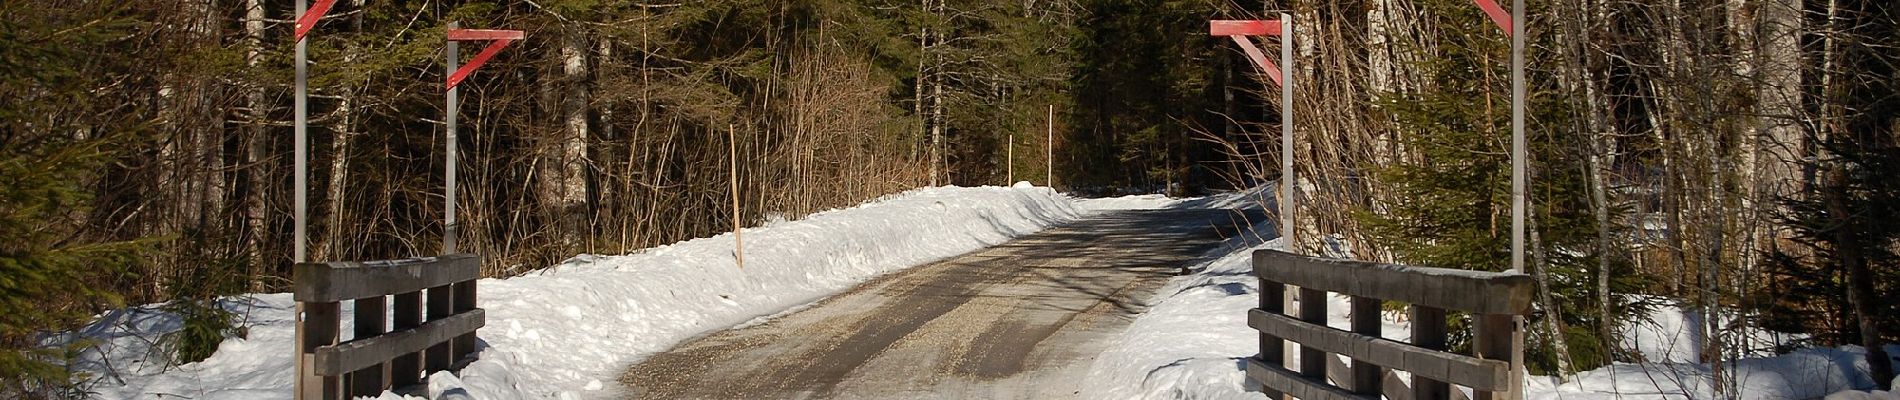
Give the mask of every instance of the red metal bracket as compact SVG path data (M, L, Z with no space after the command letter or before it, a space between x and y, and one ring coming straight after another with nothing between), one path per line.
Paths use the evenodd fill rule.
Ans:
M457 41L494 40L491 44L467 63L459 68L447 78L446 89L454 89L473 72L478 69L511 43L516 40L525 39L524 31L512 30L456 29L447 31L448 40Z
M1211 20L1209 34L1213 36L1276 36L1282 33L1282 23L1277 20Z
M295 27L295 41L302 41L309 31L314 27L315 23L323 17L334 4L336 0L319 0L309 8L297 19Z
M452 29L447 32L447 40L456 41L495 40L520 40L525 38L525 32L517 30L468 29Z
M1494 23L1502 29L1507 37L1512 35L1513 31L1512 26L1512 17L1494 0L1473 0L1487 15Z
M1282 72L1247 36L1278 36L1283 34L1282 23L1277 20L1266 21L1258 20L1212 20L1209 26L1209 34L1213 36L1226 36L1230 38L1240 46L1245 54L1277 85L1282 85Z

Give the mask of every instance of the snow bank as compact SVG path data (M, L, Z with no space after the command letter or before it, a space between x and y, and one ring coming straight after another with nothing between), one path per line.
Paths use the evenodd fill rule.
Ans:
M732 234L692 240L622 256L579 256L557 267L515 278L482 280L480 286L488 321L481 333L480 357L455 379L436 379L428 390L433 397L493 399L611 397L619 371L633 362L699 334L740 324L823 298L878 275L976 250L1077 218L1079 212L1070 199L1047 188L948 188L919 189L856 207L815 214L804 220L745 230L745 268L735 265ZM169 367L156 352L155 339L179 329L178 317L147 306L105 313L92 325L65 338L94 340L99 346L83 355L82 371L92 377L93 390L105 398L290 399L293 301L288 293L250 295L223 301L222 306L248 318L248 337L227 339L212 358L198 363ZM346 304L343 331L348 332L351 311Z
M1145 195L1139 195L1116 197L1084 199L1078 200L1077 204L1079 208L1091 211L1122 210L1161 209L1173 207L1187 200L1173 198L1160 194L1149 194Z
M1705 344L1700 327L1706 321L1699 310L1674 307L1660 307L1644 319L1630 322L1624 327L1625 331L1619 341L1622 348L1633 349L1643 355L1643 359L1650 362L1693 363L1702 362L1700 350ZM1731 341L1740 341L1746 357L1769 357L1775 355L1774 350L1779 346L1801 339L1806 339L1808 335L1783 333L1760 329L1750 329L1741 338L1729 337ZM1721 318L1721 325L1733 327L1738 316L1732 313L1718 313ZM1653 297L1642 300L1654 303L1667 303L1668 299Z
M1721 390L1736 394L1735 399L1817 399L1842 390L1873 387L1873 382L1868 376L1864 350L1853 345L1840 348L1809 348L1778 356L1747 358L1723 364L1725 371L1735 381ZM1614 365L1578 374L1570 382L1558 383L1551 377L1535 376L1527 381L1529 399L1705 399L1728 398L1711 387L1711 374L1708 364L1684 363L1641 363Z

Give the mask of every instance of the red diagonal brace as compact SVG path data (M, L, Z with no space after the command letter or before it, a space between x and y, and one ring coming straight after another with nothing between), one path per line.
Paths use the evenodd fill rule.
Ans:
M308 32L314 27L315 23L323 17L334 4L336 0L319 0L309 8L308 8L304 14L297 19L295 27L295 41L302 41Z
M474 71L478 69L513 41L525 38L525 33L521 31L508 30L456 29L447 31L448 40L456 41L493 40L491 44L467 63L459 68L447 78L446 89L454 89Z
M1282 84L1282 71L1247 37L1252 36L1278 36L1283 34L1282 21L1274 20L1212 20L1209 26L1209 34L1213 36L1227 36L1237 43L1251 60L1277 85Z
M1507 36L1512 35L1513 31L1512 27L1513 25L1511 15L1504 10L1495 0L1473 0L1487 15L1494 23L1502 29Z
M1261 50L1247 36L1237 36L1230 36L1242 49L1251 60L1277 85L1282 85L1282 71L1270 59L1266 58Z

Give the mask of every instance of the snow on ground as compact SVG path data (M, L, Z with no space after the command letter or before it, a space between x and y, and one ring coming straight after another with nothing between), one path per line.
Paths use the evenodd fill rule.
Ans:
M1628 322L1625 328L1630 330L1619 339L1624 348L1637 349L1647 362L1701 362L1699 350L1705 345L1699 328L1705 321L1700 310L1665 307L1654 311L1646 319ZM1805 339L1808 335L1783 333L1759 329L1750 329L1745 336L1745 355L1751 357L1764 357L1773 356L1775 347L1801 339ZM1737 314L1720 314L1723 326L1732 326ZM1664 303L1667 299L1652 297L1642 301Z
M1809 348L1775 356L1746 358L1724 364L1725 373L1734 376L1737 387L1723 388L1743 399L1818 399L1840 391L1873 387L1874 383L1868 376L1864 350L1855 345L1838 348ZM1558 383L1551 377L1534 376L1527 382L1529 399L1572 400L1607 399L1721 399L1710 386L1710 371L1706 363L1651 363L1619 364L1579 374L1568 382Z
M1091 211L1154 209L1169 208L1187 200L1173 198L1160 194L1149 194L1145 195L1138 195L1117 197L1082 199L1076 200L1078 208Z
M1268 194L1277 186L1269 184L1238 192L1227 192L1205 197L1185 198L1174 198L1161 194L1150 194L1100 198L1076 199L1077 207L1089 211L1133 210L1152 209L1189 208L1228 209L1260 209L1270 204Z
M623 256L579 256L559 266L520 277L482 280L479 285L488 323L480 332L480 357L454 378L440 373L430 384L430 398L452 393L475 399L594 398L613 396L618 372L631 363L696 335L732 326L821 299L878 275L976 250L1074 219L1082 213L1070 199L1047 188L944 188L920 189L851 208L820 213L800 221L776 223L745 231L745 268L736 267L731 234L691 240ZM288 293L247 295L222 301L223 307L247 318L248 338L228 338L210 360L170 367L155 350L157 339L180 328L178 317L147 306L106 312L92 325L63 339L87 338L100 346L82 355L81 372L94 377L92 390L104 398L285 399L291 398L294 301ZM350 332L351 309L345 304L343 332Z
M1174 279L1157 292L1148 311L1137 318L1090 366L1080 399L1266 399L1262 394L1248 391L1243 359L1258 354L1257 333L1246 325L1245 311L1258 305L1257 281L1252 275L1250 256L1253 250L1282 248L1278 238L1263 242L1250 235L1241 235L1213 252L1213 260L1193 268L1196 273ZM1534 376L1527 379L1527 399L1713 399L1708 365L1692 363L1699 342L1691 328L1701 320L1696 313L1665 306L1649 319L1635 325L1623 340L1655 362L1616 365L1582 373L1563 384L1550 377ZM1738 378L1739 387L1731 389L1745 399L1817 399L1843 390L1871 388L1863 350L1855 346L1836 348L1810 348L1783 355L1760 354L1725 365L1726 372ZM1173 206L1226 205L1270 205L1271 201L1247 201L1263 194L1255 190L1246 195L1185 201ZM1329 296L1330 327L1348 328L1348 300L1336 294ZM1410 325L1386 314L1382 336L1403 342L1409 338ZM1761 333L1750 335L1753 343L1769 345L1792 339L1787 335ZM1262 222L1253 229L1270 237L1274 229L1271 223ZM1349 255L1335 239L1329 257ZM1831 400L1859 400L1863 394L1844 392ZM1889 353L1900 354L1900 346L1889 346ZM1297 359L1297 350L1285 353ZM1896 397L1870 397L1876 399L1900 399Z

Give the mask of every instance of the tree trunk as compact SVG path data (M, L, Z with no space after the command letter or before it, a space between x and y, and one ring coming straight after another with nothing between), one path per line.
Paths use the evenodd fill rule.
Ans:
M930 74L936 71L931 67L930 44L931 32L926 21L919 31L919 56L915 86L916 100L914 106L914 114L918 118L920 130L919 134L924 137L929 181L930 186L938 186L938 174L937 139L932 133L931 128L933 120L925 114L925 105L927 101L926 88ZM923 0L920 11L927 13L932 11L931 0Z
M931 164L931 173L932 186L949 184L948 166L944 162L944 153L947 149L944 141L943 128L944 120L943 97L943 79L939 77L931 81L932 100L930 120ZM938 75L943 73L942 69L945 65L942 54L937 52L926 52L936 54L930 58L933 64L929 72L933 75ZM933 44L941 44L945 42L944 35L944 29L937 29L932 33L935 37ZM944 1L939 0L931 11L934 15L943 16Z
M1859 337L1859 344L1865 348L1872 378L1880 388L1886 389L1893 378L1893 371L1890 359L1883 347L1884 343L1878 322L1880 302L1875 290L1875 276L1869 261L1862 253L1863 244L1857 226L1868 221L1854 221L1854 211L1848 207L1848 192L1847 171L1843 171L1843 162L1836 161L1830 174L1825 195L1828 212L1835 220L1830 232L1836 245L1835 254L1847 274L1848 299L1854 315L1854 327Z
M588 73L586 35L579 31L580 27L566 27L570 30L561 38L559 52L563 74L557 89L561 94L556 102L560 115L560 133L544 143L542 157L536 162L540 197L547 221L553 229L555 245L565 250L589 240L581 228L580 206L585 202L585 170L586 142L589 134L587 77Z
M1570 375L1576 371L1572 364L1572 358L1561 320L1564 312L1551 294L1549 267L1535 216L1533 210L1527 218L1530 225L1528 234L1531 247L1531 265L1533 277L1537 286L1537 299L1545 313L1544 320L1548 337L1556 354L1557 376L1559 382L1567 381ZM1528 203L1527 209L1534 210Z
M265 292L266 266L273 264L276 258L268 256L270 239L266 221L269 211L266 200L270 196L271 168L267 168L269 158L269 133L267 121L272 104L268 103L265 85L260 84L250 89L245 100L249 109L248 137L243 140L243 166L239 171L244 213L245 233L239 236L247 242L246 250L249 263L249 291L255 293ZM244 26L247 45L245 60L246 66L256 70L263 60L266 12L263 0L246 0Z

